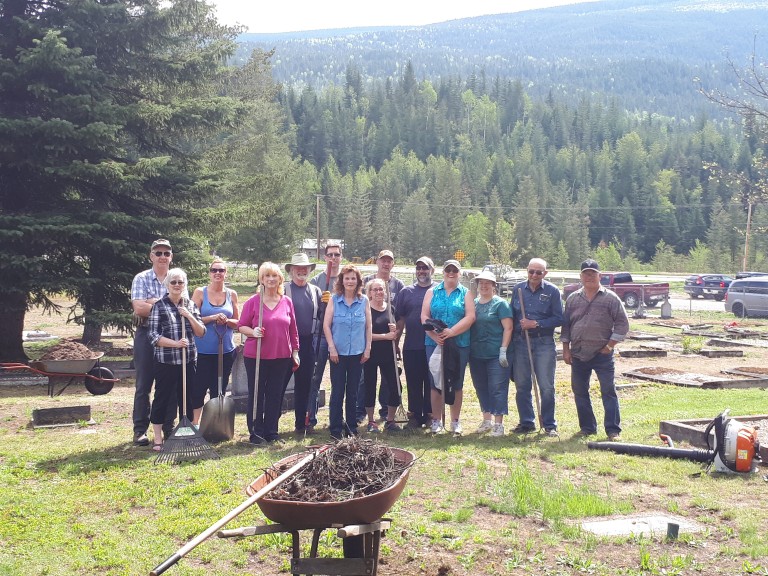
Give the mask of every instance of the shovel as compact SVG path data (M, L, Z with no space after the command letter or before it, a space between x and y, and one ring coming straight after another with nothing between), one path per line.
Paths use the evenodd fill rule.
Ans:
M203 408L200 423L200 432L206 440L213 443L232 440L234 436L235 406L232 398L224 395L223 388L223 339L226 332L226 325L223 334L219 329L219 325L215 324L214 328L218 337L218 396L207 401Z

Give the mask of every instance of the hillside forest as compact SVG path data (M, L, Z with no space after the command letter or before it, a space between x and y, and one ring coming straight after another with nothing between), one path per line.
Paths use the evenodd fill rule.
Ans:
M608 268L662 270L671 272L736 271L743 263L748 211L752 203L748 268L765 267L768 248L762 229L768 224L768 215L758 193L766 178L764 125L756 114L714 120L708 111L718 106L701 94L699 106L688 118L665 117L650 110L629 113L618 99L582 98L575 106L554 96L533 99L519 80L475 76L417 80L409 62L399 77L362 83L359 71L349 64L344 85L329 85L319 90L284 88L278 96L284 115L284 132L295 155L311 167L307 188L319 198L320 237L344 238L346 255L367 258L386 246L407 259L426 252L441 261L460 249L466 254L466 264L480 265L492 259L523 266L532 255L547 258L553 268L572 269L587 255L598 254ZM307 237L315 236L314 204L306 200Z

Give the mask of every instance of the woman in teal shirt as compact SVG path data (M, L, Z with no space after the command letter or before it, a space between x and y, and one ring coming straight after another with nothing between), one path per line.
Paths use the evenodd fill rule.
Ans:
M467 288L458 283L462 266L455 260L446 260L443 269L443 282L428 290L423 301L421 317L423 324L428 319L442 320L448 327L441 332L428 331L425 338L426 354L428 362L438 345L443 345L447 339L454 338L460 354L460 366L459 375L454 384L455 399L450 409L451 419L451 431L457 435L463 434L460 421L463 393L463 380L469 357L470 334L469 330L475 320L475 308L473 300L469 295ZM441 419L445 405L443 393L432 381L431 394L433 420L430 431L435 434L445 433L444 425Z
M470 354L469 363L470 371L483 415L483 421L476 432L480 433L491 432L491 436L498 437L504 435L503 417L508 413L508 399L510 370L508 358L508 349L512 336L513 328L512 313L508 302L495 294L496 278L494 274L486 271L476 275L478 297L474 300L476 312L476 320L470 331Z

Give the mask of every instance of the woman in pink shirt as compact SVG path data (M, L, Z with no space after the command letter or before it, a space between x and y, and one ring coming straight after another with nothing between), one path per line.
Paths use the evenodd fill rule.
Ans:
M283 294L284 279L280 268L272 262L264 262L259 269L259 282L262 292L253 296L245 303L239 320L238 331L247 337L243 352L249 392L249 407L246 414L251 443L256 444L279 441L278 424L282 409L284 383L287 379L289 371L299 366L299 339L292 300ZM261 339L258 390L255 413L253 413L257 356L257 339ZM259 329L259 312L263 310L263 318Z

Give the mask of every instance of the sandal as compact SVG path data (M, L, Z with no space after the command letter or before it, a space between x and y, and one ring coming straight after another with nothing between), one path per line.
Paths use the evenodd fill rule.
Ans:
M162 451L163 447L163 443L153 443L153 445L152 450L158 452Z

